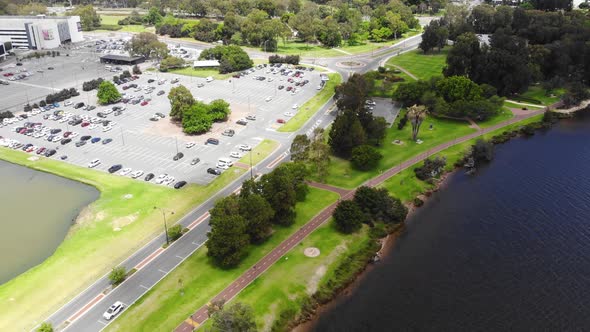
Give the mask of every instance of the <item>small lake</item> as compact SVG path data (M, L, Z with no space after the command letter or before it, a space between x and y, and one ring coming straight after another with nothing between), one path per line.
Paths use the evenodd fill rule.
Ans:
M317 331L590 331L590 116L587 112L574 119L562 121L552 129L529 138L519 138L498 147L495 159L471 177L460 171L450 176L445 186L411 217L405 231L391 248L382 261L363 276L349 296L341 296L321 314L311 329Z
M64 239L78 214L86 206L99 197L99 192L94 187L47 173L37 171L0 160L0 208L1 212L0 225L0 285L44 261L47 257L51 256Z

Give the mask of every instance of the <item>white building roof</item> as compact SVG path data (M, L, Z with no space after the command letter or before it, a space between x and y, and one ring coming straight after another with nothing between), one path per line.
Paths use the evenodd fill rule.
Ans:
M194 67L219 67L220 65L218 60L197 60L199 61L194 61L193 66Z

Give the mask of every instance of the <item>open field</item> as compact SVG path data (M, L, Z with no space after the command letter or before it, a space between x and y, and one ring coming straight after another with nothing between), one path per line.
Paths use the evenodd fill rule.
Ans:
M290 119L287 123L278 129L279 132L293 132L299 130L318 110L321 107L333 96L335 87L341 82L341 76L335 72L331 74L328 74L329 80L321 91L301 106L295 116Z
M123 19L129 16L124 14L120 15L111 14L109 15L101 14L101 26L105 26L107 29L102 29L100 28L93 31L109 31L117 28L115 27L119 27L121 28L115 31L124 32L133 32L137 33L142 32L155 32L155 27L147 27L143 25L118 25L118 21Z
M198 77L205 78L210 76L217 80L222 80L230 78L232 75L231 73L225 74L220 74L218 70L214 69L195 69L191 67L184 67L186 68L170 70L169 73L182 75Z
M412 51L390 58L386 64L394 68L396 65L408 71L418 78L418 79L427 80L434 76L442 76L442 70L446 64L446 57L448 52L448 48L444 48L441 52L436 52L424 54L419 50Z
M310 191L305 201L297 204L296 209L297 215L295 224L287 228L276 228L272 237L266 242L258 246L253 247L247 258L236 268L229 270L224 270L213 266L207 256L205 247L198 250L127 310L105 330L110 331L170 331L197 309L206 303L235 279L273 249L281 242L307 222L324 208L337 200L337 194L310 187Z
M3 313L0 319L0 330L29 330L91 283L102 276L161 231L161 216L158 211L154 211L153 206L165 207L176 212L170 222L175 222L197 204L206 200L214 193L227 185L245 171L240 169L224 173L215 181L207 186L190 185L181 190L175 190L64 163L44 158L34 161L27 160L32 155L3 148L0 151L0 159L69 178L94 186L101 192L100 198L85 209L81 214L63 242L52 256L42 263L10 281L0 286L0 298L8 300L0 302L0 309Z
M550 95L547 95L545 90L540 86L530 86L528 90L518 96L508 98L519 102L537 104L548 106L560 100L560 97L565 93L565 89L562 88L552 91Z
M508 109L505 107L500 108L500 113L493 117L485 121L477 122L478 126L482 128L485 128L510 119L514 116L512 112Z

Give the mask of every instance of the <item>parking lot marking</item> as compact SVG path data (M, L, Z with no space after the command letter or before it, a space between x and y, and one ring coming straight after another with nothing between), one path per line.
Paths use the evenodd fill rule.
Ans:
M100 320L97 320L97 322L105 326L109 324L107 323L106 323Z

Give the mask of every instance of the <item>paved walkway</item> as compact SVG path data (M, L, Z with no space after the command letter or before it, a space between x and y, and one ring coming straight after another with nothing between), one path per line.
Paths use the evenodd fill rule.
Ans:
M228 302L277 261L323 223L328 220L339 202L335 202L323 210L311 220L259 261L252 267L246 271L237 279L211 300L211 302L215 301L224 300ZM543 113L545 109L532 111L522 115L517 115L511 119L454 140L444 143L410 159L382 173L378 176L365 182L363 185L374 187L382 183L391 177L434 154L442 151L452 146L480 136L495 130L514 123ZM209 318L207 312L207 305L204 305L179 325L175 330L177 332L188 332L192 331L203 323ZM327 185L311 182L311 186L336 192L341 194L341 200L350 199L354 196L354 190L348 190Z
M415 80L420 80L417 77L410 72L404 68L400 66L396 65L392 65L396 68L404 73L410 77Z

